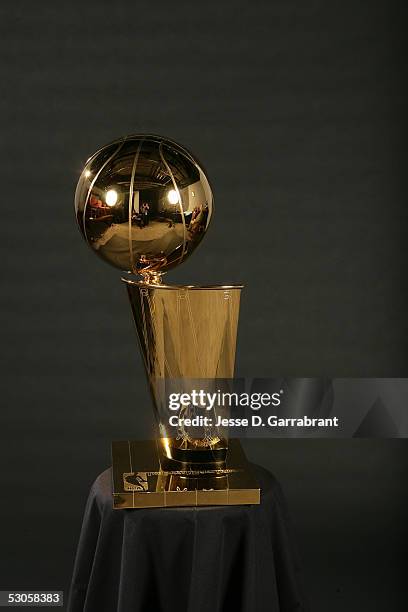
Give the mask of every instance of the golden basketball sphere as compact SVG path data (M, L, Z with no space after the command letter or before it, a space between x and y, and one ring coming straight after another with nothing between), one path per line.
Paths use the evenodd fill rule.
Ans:
M125 137L101 148L87 162L78 182L75 197L75 207L78 224L84 238L93 251L107 262L123 271L144 275L145 280L158 280L162 273L178 265L190 255L201 241L209 225L213 210L213 196L207 176L195 158L185 148L170 140L156 135L135 135Z

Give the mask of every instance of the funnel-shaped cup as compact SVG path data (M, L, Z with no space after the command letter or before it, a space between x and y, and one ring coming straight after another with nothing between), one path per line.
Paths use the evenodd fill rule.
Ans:
M228 445L227 435L224 428L217 426L218 418L214 408L213 414L206 412L207 420L202 426L191 429L182 423L174 430L169 424L168 400L169 390L190 393L193 387L203 387L208 391L214 391L225 385L234 375L235 354L241 290L243 286L177 286L149 284L123 279L126 284L152 394L165 456L169 459L189 463L208 463L225 461ZM183 422L197 414L196 405L182 405L177 417Z

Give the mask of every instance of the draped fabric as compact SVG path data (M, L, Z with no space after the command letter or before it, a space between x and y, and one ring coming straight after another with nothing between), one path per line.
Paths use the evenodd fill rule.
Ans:
M260 506L227 506L215 507L112 510L111 470L104 471L92 486L86 507L74 569L67 612L298 612L307 610L302 587L298 557L286 504L279 485L275 478L263 468L253 466L262 491Z

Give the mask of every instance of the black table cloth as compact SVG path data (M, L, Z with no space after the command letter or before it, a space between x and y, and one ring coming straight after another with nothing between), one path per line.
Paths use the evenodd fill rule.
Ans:
M262 491L260 506L235 506L112 510L111 470L104 471L92 486L86 508L74 569L67 612L299 612L307 609L302 589L298 557L284 498L279 485L273 476L263 468L253 466Z

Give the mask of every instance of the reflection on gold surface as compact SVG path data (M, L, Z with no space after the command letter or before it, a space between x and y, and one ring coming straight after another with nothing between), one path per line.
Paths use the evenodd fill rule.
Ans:
M213 197L208 180L203 170L189 152L176 143L158 136L136 135L124 138L102 148L88 160L79 180L76 192L75 204L78 223L84 238L94 251L106 261L124 271L142 274L147 282L160 281L160 274L183 262L198 245L207 230L213 211Z
M201 437L193 436L187 428L180 427L175 438L165 418L168 414L167 407L166 379L175 379L188 385L192 379L213 380L216 386L218 379L233 379L241 286L183 287L148 284L123 279L127 287L140 344L154 400L166 456L182 461L197 460L205 463L225 459L227 441L215 426L204 427ZM189 406L183 411L188 412Z

